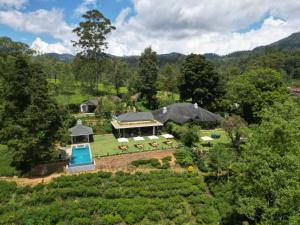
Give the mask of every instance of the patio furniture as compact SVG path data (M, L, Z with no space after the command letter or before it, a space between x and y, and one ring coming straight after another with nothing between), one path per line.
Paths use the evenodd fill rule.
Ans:
M143 149L144 147L144 145L142 144L135 144L135 148L136 147L140 149Z
M167 139L171 139L175 137L174 136L170 134L165 134L161 135L161 136Z
M163 143L169 146L171 146L173 143L173 141L168 140Z
M145 139L143 137L139 136L138 137L134 137L133 140L136 141L144 141Z
M129 142L128 138L118 138L117 140L119 143L128 142Z
M151 140L155 140L160 138L159 137L154 135L150 136L147 137Z
M156 147L158 147L158 143L156 142L153 142L149 143L149 145L155 148Z
M118 146L120 150L125 151L129 150L128 149L128 146L126 145L120 145L122 146Z

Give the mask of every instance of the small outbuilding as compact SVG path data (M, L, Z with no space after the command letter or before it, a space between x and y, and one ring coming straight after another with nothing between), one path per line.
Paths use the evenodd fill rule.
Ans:
M83 123L79 120L78 122L77 120L77 125L69 129L71 139L71 143L73 144L80 143L88 143L93 142L93 129L90 127L81 124Z
M89 100L80 104L80 111L84 113L91 113L95 112L95 111L97 107L99 102L98 99L91 99L93 100Z
M163 126L163 124L156 120L153 116L151 112L131 112L123 114L122 114L117 117L113 118L111 122L113 128L113 132L116 137L130 137L152 135L156 135L157 131L159 127Z

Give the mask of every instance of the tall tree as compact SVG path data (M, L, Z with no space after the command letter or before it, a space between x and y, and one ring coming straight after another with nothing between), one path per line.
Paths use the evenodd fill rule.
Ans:
M181 71L181 83L178 88L179 88L180 96L182 100L192 99L192 101L203 107L211 109L216 108L218 99L222 93L221 90L220 80L218 75L215 71L213 66L210 62L206 60L204 56L195 54L191 54L186 57L185 61L182 66Z
M109 73L111 82L114 86L115 89L118 96L120 96L120 87L124 86L127 79L129 75L129 71L127 63L123 62L125 61L121 61L117 60L119 61L110 62L112 65L112 67Z
M263 107L270 106L276 102L283 102L287 97L287 89L284 85L281 74L274 70L267 68L259 68L248 71L244 73L240 76L236 77L229 82L226 89L227 91L225 98L231 110L240 115L249 123L258 122L259 118L258 114Z
M157 105L156 96L157 92L156 81L157 83L158 71L158 66L157 55L155 51L152 51L151 47L149 47L144 50L139 60L139 74L141 79L141 83L140 90L142 94L142 96L146 99L146 103L147 105L150 109L154 109Z
M247 125L247 124L241 117L236 115L231 115L233 116L227 116L222 122L222 127L226 132L230 139L233 147L234 147L237 159L239 159L241 154L241 145L242 141L241 139L243 132Z
M76 41L72 41L74 46L80 48L81 52L79 53L82 57L86 58L89 65L94 69L92 73L86 75L91 76L96 75L94 79L88 79L92 83L96 84L96 92L98 89L98 84L101 79L101 60L104 56L104 51L107 47L107 43L106 39L108 34L116 28L111 25L110 20L105 17L102 13L95 9L88 11L82 16L84 20L72 31L80 38Z
M16 58L13 68L3 77L4 89L2 93L3 103L3 108L0 112L1 129L0 134L0 139L7 144L9 149L14 155L14 162L17 167L25 170L33 166L40 161L50 159L54 144L57 139L57 132L62 122L62 114L57 106L49 96L48 94L46 78L39 65L31 64L22 55Z
M178 89L178 79L180 71L179 71L178 67L174 64L165 64L160 70L159 76L158 79L158 85L160 89L161 90L172 93L171 94L172 100L174 100L174 93L176 93Z

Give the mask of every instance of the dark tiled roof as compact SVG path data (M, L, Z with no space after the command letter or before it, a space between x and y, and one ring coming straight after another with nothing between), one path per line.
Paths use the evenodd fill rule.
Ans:
M98 100L96 99L93 99L89 100L85 102L81 103L83 104L95 106L99 105L98 104Z
M151 112L130 112L128 113L122 114L117 117L117 120L121 122L126 122L143 121L149 121L154 120L154 118Z
M211 122L218 121L222 120L222 117L209 111L199 107L194 107L196 106L190 103L176 103L166 107L165 106L166 110L164 114L164 108L161 108L152 112L153 115L156 120L162 123L164 123L168 121L172 121L178 123L178 124L182 124L188 121L203 122Z
M93 134L93 129L90 127L79 124L69 129L69 132L71 132L71 136L78 136L89 135Z

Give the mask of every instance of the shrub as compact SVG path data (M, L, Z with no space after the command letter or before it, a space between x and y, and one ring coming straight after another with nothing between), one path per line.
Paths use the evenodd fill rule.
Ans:
M192 150L188 148L181 148L176 150L174 156L175 154L176 159L176 163L184 167L188 167L187 166L193 165L193 159Z
M70 103L67 107L70 113L79 113L80 111L80 106L78 104Z
M160 168L161 166L161 165L158 159L152 158L153 159L145 160L138 160L132 161L131 165L132 163L132 165L137 167L141 165L149 165L155 168Z
M163 163L168 162L172 160L172 157L171 156L167 156L163 158L162 157L162 161Z
M195 143L199 141L199 137L196 129L194 128L196 127L191 127L193 128L187 128L183 129L181 136L181 140L183 143L185 145L189 147L190 147Z

